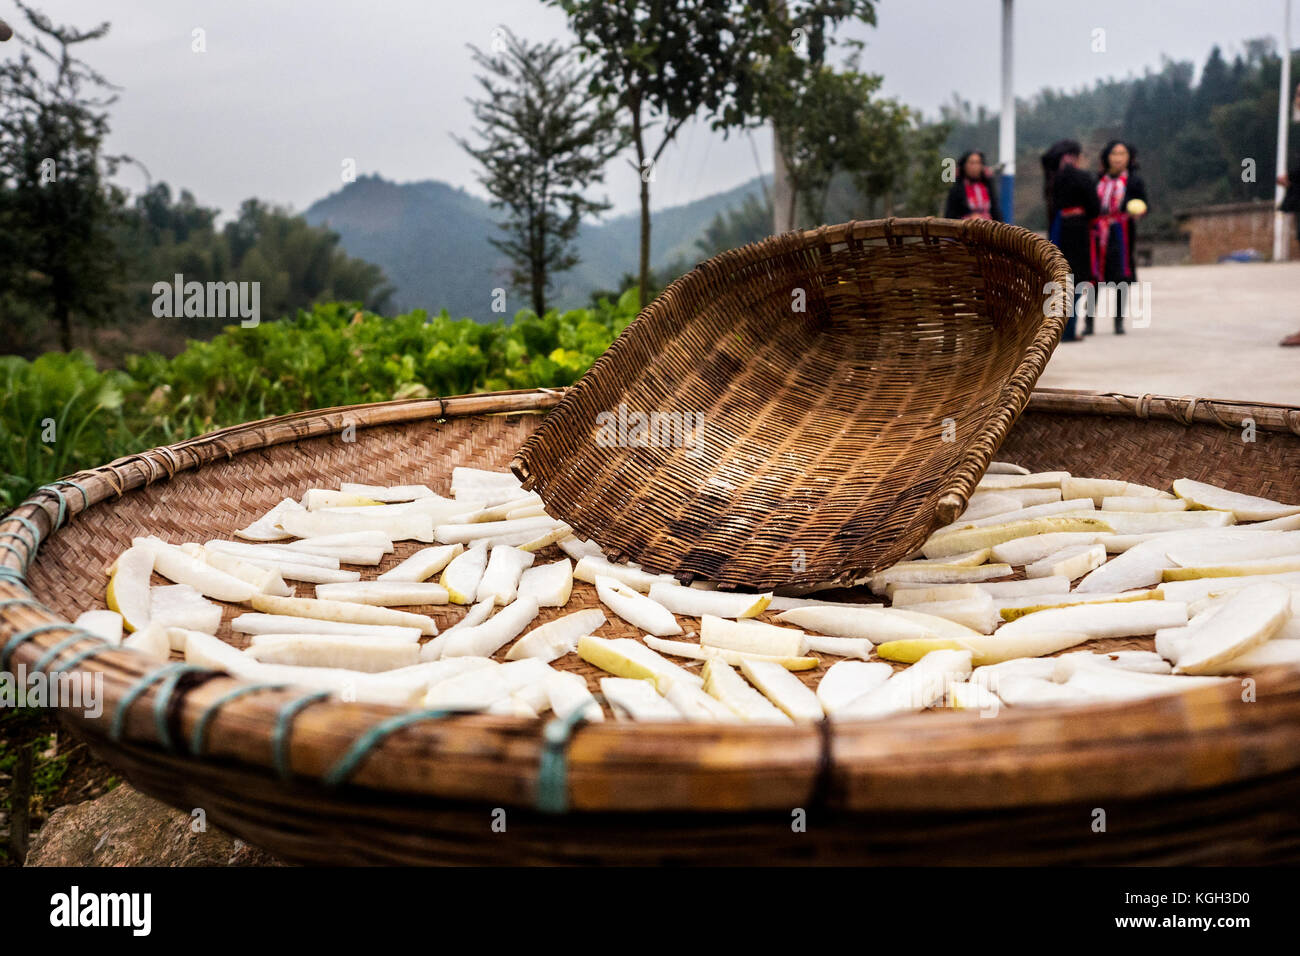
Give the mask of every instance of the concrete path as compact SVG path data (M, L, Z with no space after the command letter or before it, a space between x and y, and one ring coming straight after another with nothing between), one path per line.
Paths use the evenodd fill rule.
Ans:
M1098 320L1096 334L1079 343L1059 345L1039 382L1040 386L1284 403L1300 405L1300 348L1279 348L1277 342L1300 329L1300 262L1151 267L1140 271L1141 281L1150 283L1150 326L1132 329L1125 336L1114 336L1110 319Z

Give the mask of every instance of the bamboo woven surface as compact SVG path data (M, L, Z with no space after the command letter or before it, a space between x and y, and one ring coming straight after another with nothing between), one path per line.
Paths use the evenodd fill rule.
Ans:
M937 522L954 519L1023 406L1062 332L1069 266L1051 244L1022 228L979 220L904 219L849 223L779 236L714 257L668 287L575 385L511 465L557 516L614 554L653 570L740 586L846 581L900 560L918 547ZM645 415L649 432L638 431L637 415Z
M1289 774L1300 762L1300 674L1261 674L1257 703L1245 707L1236 688L1087 710L1005 712L995 721L962 714L926 714L867 725L838 724L828 737L803 729L605 724L580 728L569 750L569 797L574 811L756 811L816 804L827 809L966 814L1095 799L1122 800L1231 786L1267 774ZM139 532L188 541L227 534L287 495L345 480L381 483L424 481L443 491L454 464L500 468L539 421L535 414L499 414L553 405L554 393L528 393L332 410L245 426L75 477L97 506L82 514L79 492L65 488L71 521L44 544L28 578L35 593L55 614L24 606L0 609L0 642L22 628L70 618L102 601L106 566ZM999 455L1035 467L1161 484L1185 475L1283 499L1295 497L1300 474L1300 441L1281 429L1294 428L1300 416L1277 407L1199 403L1191 419L1214 411L1226 424L1183 424L1190 402L1039 394ZM542 722L480 716L416 725L388 738L362 766L340 799L376 813L422 793L454 818L456 810L440 801L486 801L492 806L529 807L535 797ZM134 768L146 789L173 800L238 773L262 781L255 798L286 813L308 804L302 788L326 799L308 778L290 786L270 777L269 727L291 692L258 694L226 707L212 724L210 752L202 759L158 751L149 691L130 709L123 745L103 741L104 725L73 718L112 759ZM387 708L324 702L306 709L295 724L291 751L293 771L304 778L319 776L369 727L393 712ZM187 684L170 716L176 739L187 739L198 713L234 685L228 677L200 675ZM80 665L105 674L106 715L148 665L116 650ZM48 532L56 511L49 494L18 510ZM15 660L28 663L62 638L56 630L21 646ZM1244 446L1234 418L1245 411L1259 423L1256 442ZM395 846L373 852L396 859L422 850ZM235 816L221 822L237 832L259 827ZM337 433L348 423L357 425L356 442L344 442ZM580 584L568 611L591 603ZM443 625L461 612L429 607ZM631 637L615 619L602 633ZM20 593L0 580L0 598ZM407 543L380 570L415 548Z

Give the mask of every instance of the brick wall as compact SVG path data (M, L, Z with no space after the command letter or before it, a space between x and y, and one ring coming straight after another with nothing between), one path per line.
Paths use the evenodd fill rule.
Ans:
M1269 203L1240 203L1192 210L1180 216L1180 227L1189 240L1187 261L1193 264L1215 263L1223 256L1240 250L1253 249L1266 259L1271 259L1273 238L1273 206ZM1296 237L1296 230L1293 215L1287 214L1285 228L1290 244L1289 258L1293 260L1300 259L1300 244Z

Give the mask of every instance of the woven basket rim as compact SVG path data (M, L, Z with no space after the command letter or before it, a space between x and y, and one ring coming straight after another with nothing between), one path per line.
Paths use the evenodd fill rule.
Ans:
M825 722L817 727L775 728L689 724L588 724L577 729L560 751L567 773L564 804L572 810L751 810L791 806L792 794L807 793L843 809L933 807L936 794L916 785L918 772L960 793L952 775L1001 754L1034 755L1030 770L1044 780L1043 801L1050 801L1053 776L1096 762L1122 760L1125 745L1161 738L1172 752L1209 754L1249 734L1262 738L1285 716L1300 723L1300 668L1275 668L1257 675L1258 694L1277 703L1248 708L1227 706L1240 698L1231 684L1129 703L1011 711L990 722L955 713L911 715L874 723ZM397 401L310 411L233 426L84 471L39 490L0 521L4 541L30 540L24 521L36 525L43 540L85 508L216 460L290 441L333 434L350 424L360 428L432 419L543 412L560 400L562 390L544 389ZM556 756L547 721L470 715L411 725L382 739L347 782L374 791L532 807L538 801L543 762ZM72 669L105 675L104 716L96 721L65 712L64 718L106 745L161 750L166 737L183 742L207 706L243 683L218 672L183 675L168 699L155 683L124 707L121 739L110 740L110 721L129 687L158 668L156 661L116 648L78 661ZM1300 406L1057 389L1036 391L1030 410L1212 423L1236 429L1247 416L1262 430L1300 432ZM330 700L314 703L299 714L285 755L295 783L319 783L359 739L400 712L398 708ZM637 761L653 763L657 776L690 766L724 777L749 774L769 782L778 775L785 784L750 794L745 806L707 806L707 794L654 791L642 805L612 807L602 804L602 774ZM29 597L17 551L5 550L0 559L0 648L20 631L39 630L13 651L10 668L52 654L48 667L70 660L91 641L67 642L78 629ZM217 713L210 730L238 741L243 765L268 772L273 765L272 729L280 709L300 692L274 691L242 698ZM501 765L495 790L467 790L437 768L441 759L478 750ZM1133 774L1133 796L1161 790ZM997 793L984 793L981 806L1000 806ZM208 760L191 756L178 744L176 759Z

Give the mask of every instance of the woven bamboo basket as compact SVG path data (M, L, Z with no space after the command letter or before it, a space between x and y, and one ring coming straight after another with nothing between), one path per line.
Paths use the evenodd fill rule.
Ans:
M891 219L838 225L778 236L715 256L669 286L575 385L511 463L514 471L547 502L548 511L619 558L636 561L648 570L731 585L770 587L798 583L846 582L905 558L939 522L954 519L1023 406L1062 332L1069 266L1051 243L1020 227L980 220Z
M966 713L925 713L872 723L830 723L814 728L631 724L611 722L574 727L502 717L419 714L243 684L221 673L190 670L103 645L66 623L104 600L105 569L138 533L182 541L227 535L285 496L347 480L381 484L425 481L444 494L454 465L503 469L561 396L552 392L517 392L322 410L249 424L126 458L47 487L0 521L0 645L4 667L103 675L103 716L63 711L65 721L140 789L184 810L203 809L211 822L286 859L310 863L635 863L639 864L946 863L1261 863L1300 860L1300 671L1278 670L1256 674L1248 694L1236 684L1121 705L1002 712L995 720ZM1300 407L1038 391L998 454L1037 470L1055 469L1161 485L1183 475L1291 501L1300 493ZM596 603L591 588L579 584L568 608L544 610L543 619ZM571 655L556 663L595 680L596 673ZM601 633L639 637L615 618ZM1150 647L1147 641L1110 641L1092 648ZM417 547L409 541L381 566L382 571ZM422 608L448 624L459 610ZM1242 442L1244 419L1255 423L1254 443ZM229 627L230 607L219 636L238 644Z

